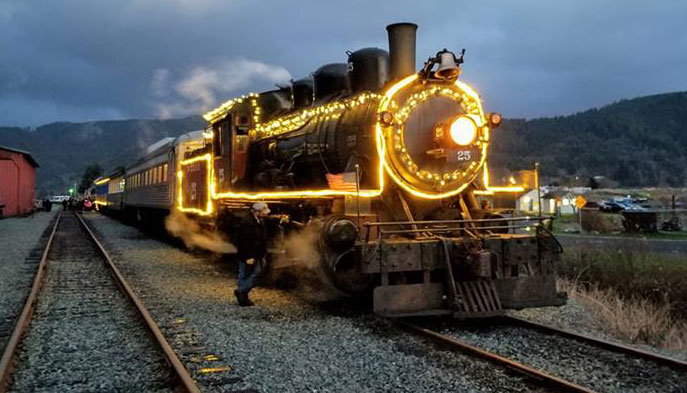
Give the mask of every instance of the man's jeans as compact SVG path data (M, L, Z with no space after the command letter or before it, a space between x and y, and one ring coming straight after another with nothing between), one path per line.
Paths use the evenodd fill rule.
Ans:
M238 291L243 294L247 295L254 285L256 279L262 271L262 266L263 260L256 260L252 265L248 265L245 261L239 261L238 282Z

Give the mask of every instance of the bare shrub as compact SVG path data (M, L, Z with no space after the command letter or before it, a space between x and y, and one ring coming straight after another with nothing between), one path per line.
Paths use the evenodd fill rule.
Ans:
M619 232L623 230L620 214L610 214L602 212L597 209L584 208L582 211L582 215L581 219L582 229L586 231L595 231L601 233L606 233Z
M635 297L626 298L613 289L601 289L596 285L584 285L577 281L561 279L559 283L560 287L568 292L569 296L588 306L603 323L610 333L634 343L646 344L675 351L687 351L687 324L673 316L672 306L668 301L660 304L645 298Z
M670 303L673 316L687 321L687 261L684 256L674 255L658 255L650 253L645 243L640 241L624 243L622 248L614 249L599 249L588 245L566 248L558 268L558 273L569 280L592 284L601 289L612 289L619 295L626 299L633 298L641 298L657 304Z

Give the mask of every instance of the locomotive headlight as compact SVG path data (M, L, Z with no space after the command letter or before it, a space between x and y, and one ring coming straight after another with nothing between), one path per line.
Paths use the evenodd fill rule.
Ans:
M465 116L459 116L450 124L449 133L452 140L457 144L461 146L466 146L471 144L476 139L478 126L471 117Z

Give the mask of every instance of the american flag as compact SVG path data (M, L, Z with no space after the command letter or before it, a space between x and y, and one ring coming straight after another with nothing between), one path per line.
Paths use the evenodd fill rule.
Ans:
M355 172L344 172L346 173L335 174L327 173L326 178L330 189L340 191L356 192L356 176Z

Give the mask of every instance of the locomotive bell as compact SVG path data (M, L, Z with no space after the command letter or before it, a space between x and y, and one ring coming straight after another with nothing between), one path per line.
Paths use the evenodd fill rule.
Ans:
M456 78L460 74L460 70L456 62L454 54L450 51L444 50L438 54L439 60L439 66L436 72L435 71L435 76L442 79L452 79Z

